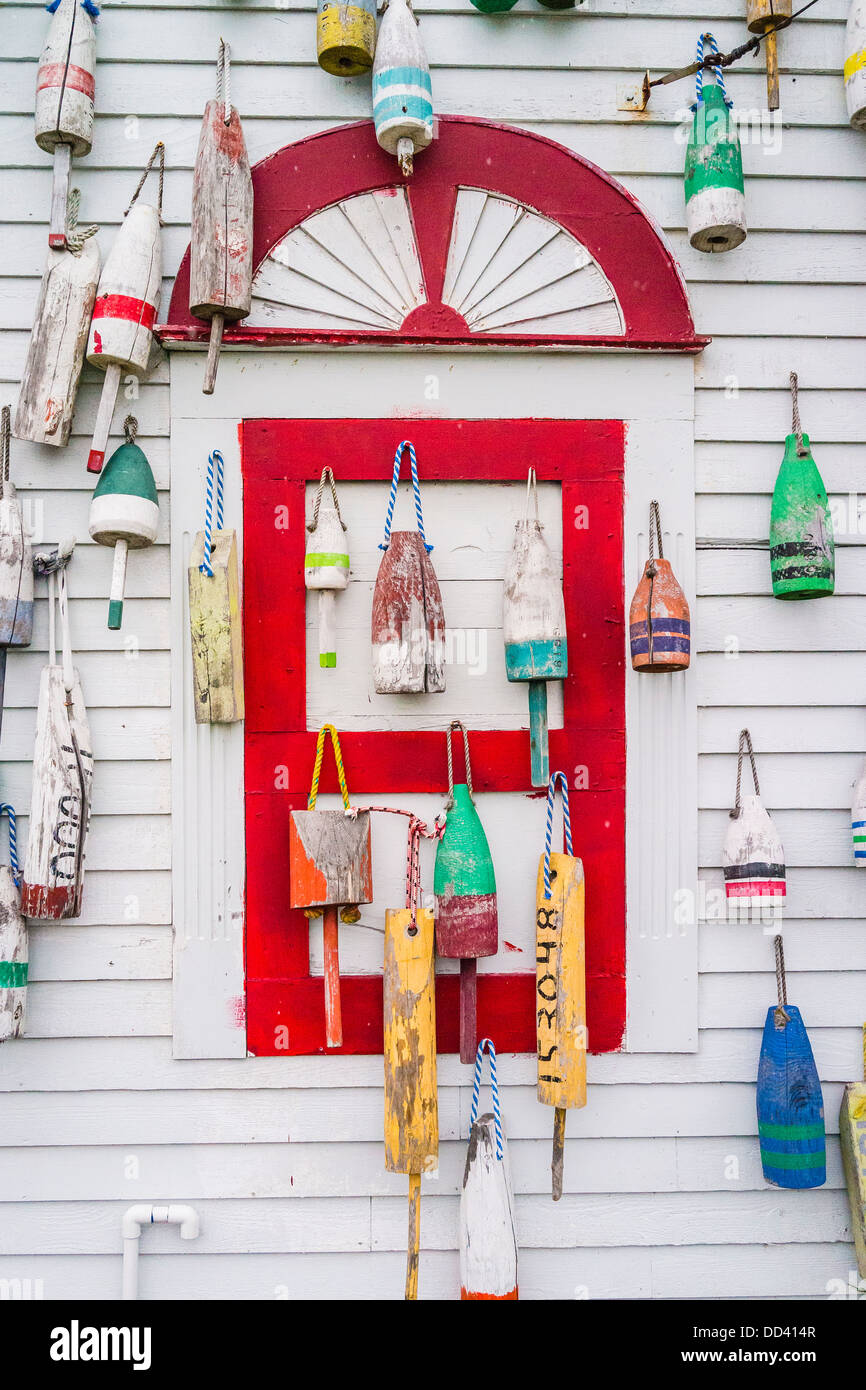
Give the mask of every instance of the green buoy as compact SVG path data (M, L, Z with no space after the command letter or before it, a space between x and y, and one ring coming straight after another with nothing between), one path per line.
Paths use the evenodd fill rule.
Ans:
M833 594L835 581L834 536L826 489L811 452L809 437L801 432L797 396L797 376L792 371L793 432L787 436L784 457L776 480L772 502L770 528L770 557L774 597L782 599L808 599Z

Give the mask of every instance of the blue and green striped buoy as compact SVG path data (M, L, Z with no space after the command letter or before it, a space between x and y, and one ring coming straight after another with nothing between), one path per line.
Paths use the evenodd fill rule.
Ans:
M825 1126L822 1091L809 1040L798 1007L782 1004L769 1008L764 1029L757 1084L757 1118L763 1173L766 1180L780 1187L794 1189L820 1187L826 1180Z

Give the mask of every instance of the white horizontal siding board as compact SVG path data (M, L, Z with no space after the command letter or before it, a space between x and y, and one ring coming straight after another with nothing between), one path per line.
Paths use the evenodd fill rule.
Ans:
M28 984L49 980L169 979L171 975L171 933L169 927L134 927L113 925L106 927L75 928L30 922L28 930L29 958Z

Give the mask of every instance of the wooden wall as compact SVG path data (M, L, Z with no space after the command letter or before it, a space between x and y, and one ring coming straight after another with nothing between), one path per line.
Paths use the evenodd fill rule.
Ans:
M687 276L697 327L715 340L697 362L697 535L731 547L699 549L696 618L700 712L700 865L714 886L733 787L737 729L748 723L759 752L763 791L781 829L790 868L789 995L804 1009L823 1080L829 1130L834 1134L842 1082L858 1077L866 979L861 883L849 860L848 791L864 751L866 561L856 518L839 540L837 595L831 602L786 608L770 599L768 555L736 544L767 537L769 498L789 417L787 372L800 371L802 415L830 493L846 500L860 483L866 397L863 136L848 129L840 75L847 0L823 0L781 40L782 128L744 141L750 238L724 258L692 253L684 236L682 118L693 95L688 82L661 90L643 118L616 112L616 86L649 66L657 72L687 61L701 26L711 24L723 50L745 37L742 0L595 0L559 17L526 0L498 19L481 18L466 0L419 1L438 110L509 120L560 140L622 179L666 230ZM163 544L131 557L123 633L105 628L110 553L88 543L86 451L101 379L88 371L67 452L14 444L12 466L39 541L49 543L74 530L80 542L70 575L72 625L97 758L85 913L75 925L33 927L29 1039L0 1049L0 1278L41 1280L44 1297L117 1295L120 1276L120 1213L132 1200L191 1200L202 1210L202 1236L181 1252L173 1230L148 1231L141 1295L178 1298L393 1297L401 1293L405 1224L404 1186L382 1170L380 1078L373 1059L220 1062L170 1061L169 496L162 490ZM773 997L770 943L755 929L702 926L698 1055L605 1057L590 1063L590 1104L568 1149L566 1195L557 1207L547 1196L549 1114L534 1102L533 1058L502 1059L521 1242L521 1291L525 1297L827 1297L854 1267L836 1138L831 1138L826 1189L783 1194L763 1184L755 1138L754 1077L763 1013ZM316 67L311 4L163 2L106 4L98 30L97 123L93 153L74 167L84 219L100 221L105 250L156 138L167 142L165 266L172 273L186 244L192 160L220 33L233 45L233 86L252 160L329 124L369 116L367 82L333 80ZM32 136L33 79L47 21L40 4L10 3L2 10L0 160L3 165L0 399L14 401L44 257L51 173ZM421 1296L455 1296L458 1189L470 1095L455 1057L440 1066L443 1155L438 1194L424 1196ZM33 649L10 657L0 770L3 799L27 811L35 699L46 643L45 604L40 602ZM131 408L161 489L168 487L169 371L161 361ZM766 89L760 67L747 61L728 80L738 108L760 110Z

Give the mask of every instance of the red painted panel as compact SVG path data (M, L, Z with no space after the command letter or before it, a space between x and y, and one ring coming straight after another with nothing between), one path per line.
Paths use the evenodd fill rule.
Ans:
M309 922L288 908L288 812L306 805L317 735L305 728L304 485L336 458L340 480L381 480L384 512L396 444L405 437L416 443L422 480L523 481L531 459L541 480L562 483L564 577L570 662L564 697L565 728L551 731L551 765L565 770L571 783L574 838L585 864L587 883L587 982L590 1049L599 1053L619 1046L625 1023L625 772L623 532L623 423L537 420L266 420L245 422L242 428L245 544L244 606L247 720L245 730L247 877L246 945L249 1046L257 1054L324 1052L323 982L309 976ZM343 733L341 739L350 793L356 805L392 793L445 792L446 770L441 732ZM479 976L479 1020L503 1051L534 1051L533 973ZM540 799L545 795L529 786L529 729L472 731L473 781L479 791L509 791ZM344 1052L380 1052L382 1047L381 982L379 977L343 977ZM457 976L442 976L437 987L440 1051L457 1051ZM338 790L332 760L324 760L321 791ZM500 905L502 939L509 937L507 905ZM543 843L543 811L539 804L539 853Z

